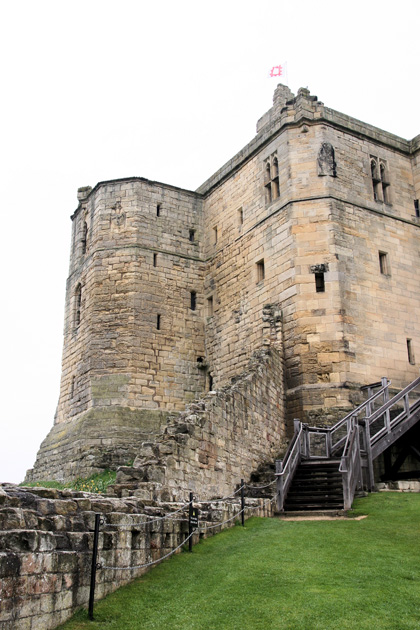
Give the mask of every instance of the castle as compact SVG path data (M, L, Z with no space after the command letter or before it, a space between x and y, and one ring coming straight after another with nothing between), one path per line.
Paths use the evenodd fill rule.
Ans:
M146 479L173 489L182 484L179 470L220 491L217 479L226 479L226 489L253 468L273 457L287 444L294 418L313 423L332 423L361 400L360 388L386 375L398 389L418 376L415 354L420 352L420 288L416 273L420 251L420 136L408 141L328 108L305 88L294 96L287 86L277 85L271 109L258 121L256 137L194 192L138 177L101 182L78 190L78 206L72 217L72 246L66 298L61 390L54 426L44 441L27 479L71 479L109 467L128 466L142 453L138 465L157 460L155 443L172 473L172 483L162 466Z

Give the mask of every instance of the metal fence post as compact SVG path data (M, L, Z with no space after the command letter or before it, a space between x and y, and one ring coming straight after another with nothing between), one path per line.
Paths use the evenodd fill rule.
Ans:
M243 527L245 523L245 505L244 486L244 479L241 479L241 523Z
M284 489L283 482L283 476L279 474L283 469L282 464L282 460L276 460L275 465L276 463L276 482L277 498L276 502L277 504L277 511L279 512L283 511L284 498L284 494L283 489Z
M189 530L189 552L192 552L192 538L193 528L192 524L193 506L193 494L191 491L189 494L189 502L190 500L189 507L189 524L188 522Z
M95 514L95 524L94 533L93 548L91 570L90 592L89 597L89 607L88 614L90 620L93 620L94 594L96 581L97 559L99 532L101 514Z

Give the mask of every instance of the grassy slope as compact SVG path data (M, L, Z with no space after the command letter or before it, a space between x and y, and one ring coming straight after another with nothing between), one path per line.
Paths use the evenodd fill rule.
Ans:
M40 481L28 483L21 483L20 486L33 487L38 487L53 488L61 490L64 489L70 489L74 490L101 494L104 493L109 485L115 483L116 477L116 471L106 470L104 472L95 474L87 478L78 478L71 482L64 484L57 481Z
M148 574L95 605L95 622L88 622L86 611L81 611L63 627L67 630L97 629L110 630L260 630L347 630L409 630L420 629L420 494L380 493L356 502L354 513L369 514L368 518L360 521L286 522L275 519L249 519L245 528L237 527L200 543L191 554L183 553L163 563Z

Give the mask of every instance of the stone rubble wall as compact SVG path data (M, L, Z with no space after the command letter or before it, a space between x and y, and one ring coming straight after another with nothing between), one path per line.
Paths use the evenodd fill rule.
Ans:
M284 418L283 362L281 350L274 345L256 352L250 362L248 370L231 385L209 394L199 402L192 404L174 420L156 440L144 443L132 467L119 467L115 492L121 496L131 494L143 499L180 500L189 490L204 498L229 494L232 488L237 486L242 478L246 479L264 463L271 462L286 449L287 442Z
M171 552L188 537L188 522L184 516L176 514L173 518L157 521L152 519L177 510L181 505L170 504L148 505L134 497L119 499L86 493L42 488L26 488L4 483L0 487L0 630L49 630L64 622L81 606L88 607L95 513L101 514L106 522L100 528L98 560L106 565L121 567L144 564ZM200 510L200 524L205 532L192 536L195 545L201 537L206 537L234 524L236 519L222 526L205 531L204 521L221 522L235 515L241 509L238 500L197 504ZM103 569L97 571L95 601L104 597L132 579L144 573L149 569L139 569L127 571ZM255 507L249 515L272 516L273 503L262 499L247 499L247 505Z

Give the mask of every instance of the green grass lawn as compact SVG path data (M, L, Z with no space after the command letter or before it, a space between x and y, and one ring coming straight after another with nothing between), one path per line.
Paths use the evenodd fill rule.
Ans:
M292 630L420 630L420 494L380 493L356 501L353 515L368 514L365 520L287 522L275 519L249 519L244 528L237 526L195 546L192 554L184 553L172 557L141 578L95 605L95 621L89 622L86 611L81 611L61 628L68 630L257 630L261 629Z

